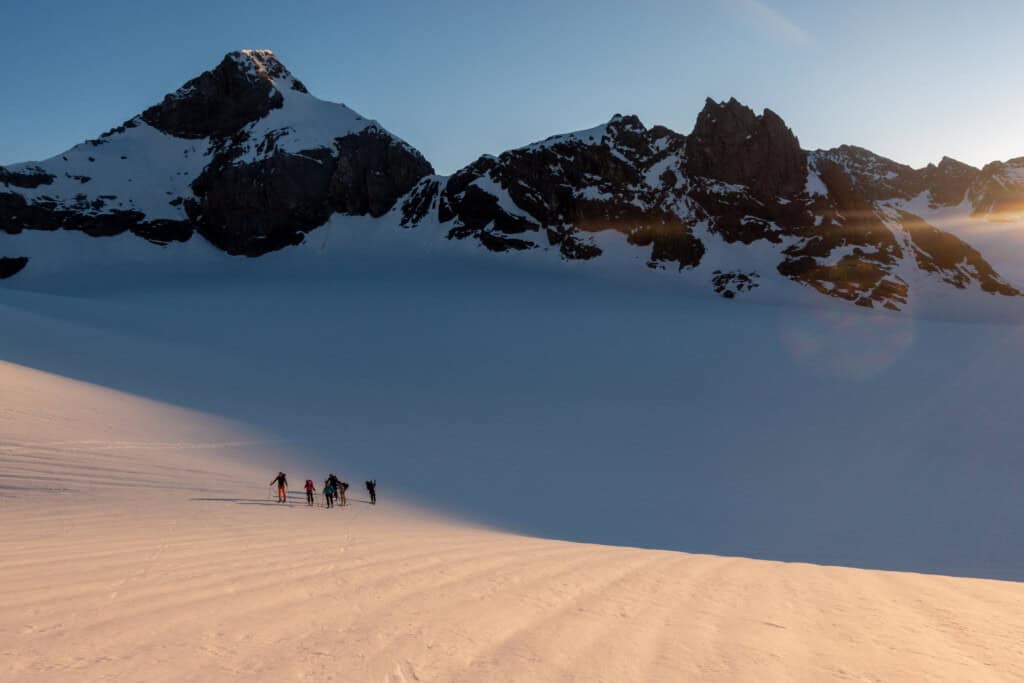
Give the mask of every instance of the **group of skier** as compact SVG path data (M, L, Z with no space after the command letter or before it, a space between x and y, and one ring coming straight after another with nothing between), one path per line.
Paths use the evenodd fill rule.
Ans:
M349 487L348 483L340 480L335 474L331 473L325 480L322 491L324 497L325 507L330 508L339 505L343 506L347 504L346 493ZM278 502L283 503L287 502L287 476L284 472L280 472L270 481L270 486L276 485ZM308 505L314 505L316 488L312 479L307 479L304 486ZM365 481L365 487L369 494L371 504L376 504L376 479Z

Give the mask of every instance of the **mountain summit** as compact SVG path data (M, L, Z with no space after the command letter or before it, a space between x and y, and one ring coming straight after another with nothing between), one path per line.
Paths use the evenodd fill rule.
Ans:
M708 98L686 143L687 170L690 175L712 178L725 182L743 184L762 194L785 195L800 191L804 186L807 174L807 160L797 138L778 115L767 109L760 116L733 98L721 104Z
M229 137L246 125L267 116L271 111L283 107L285 98L282 92L289 89L308 95L304 85L293 77L270 50L243 50L229 53L217 67L189 81L175 92L166 96L162 102L144 111L140 117L144 122L169 135L192 139Z
M99 237L131 232L155 243L189 240L195 233L229 254L256 256L303 242L307 233L339 214L380 217L380 229L437 230L447 240L469 240L492 252L549 251L566 261L602 261L609 251L621 251L655 269L673 269L726 297L755 296L762 287L802 287L866 307L904 308L915 295L957 289L1006 296L1019 294L964 237L975 222L1024 220L1024 158L992 163L980 170L948 158L918 170L851 145L807 152L780 116L766 108L760 115L736 100L707 100L688 136L661 126L647 127L634 115L617 115L601 126L562 135L477 160L448 177L438 176L419 152L375 122L342 105L316 99L269 50L243 50L227 54L222 61L124 124L46 161L0 168L0 233L16 234L25 230L75 230ZM28 264L27 256L0 241L0 276L12 276Z
M269 50L244 50L227 54L217 67L193 79L138 116L94 139L43 162L17 165L0 170L0 227L3 231L70 229L101 236L130 231L155 242L186 240L195 232L229 253L255 256L301 242L306 232L324 223L334 212L381 216L423 176L434 171L420 153L379 125L343 105L317 100Z

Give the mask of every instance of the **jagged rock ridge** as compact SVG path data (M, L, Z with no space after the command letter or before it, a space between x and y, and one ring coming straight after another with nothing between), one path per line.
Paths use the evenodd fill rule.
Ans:
M636 116L616 116L603 126L547 139L494 157L484 156L449 177L437 176L420 153L375 123L342 105L317 100L269 51L245 50L228 54L215 68L198 76L131 120L50 160L0 168L0 232L66 229L103 237L128 231L157 243L186 240L196 233L228 253L256 256L297 243L336 213L376 216L412 229L440 225L448 240L474 240L490 251L548 250L567 260L599 260L610 233L643 253L647 266L698 274L713 291L730 298L758 291L766 277L784 278L858 305L899 309L909 302L914 279L1005 295L1018 294L975 249L928 221L931 213L957 209L977 220L1017 220L1024 216L1024 158L992 163L980 170L950 159L916 170L852 145L808 152L779 116L768 109L759 115L737 101L707 101L688 136L661 126L645 127ZM0 277L15 275L27 266L20 254L1 253ZM753 267L743 250L770 255L770 268Z
M807 152L780 118L768 109L760 116L734 99L726 102L707 101L688 137L661 126L647 128L634 116L615 116L605 126L552 138L493 157L485 156L448 178L425 178L400 204L402 223L411 227L435 216L451 239L474 239L494 251L556 248L564 259L594 259L602 253L590 236L605 229L623 233L630 244L650 248L647 264L652 267L698 268L711 240L743 245L766 244L777 253L776 272L821 293L868 307L902 308L910 296L909 272L916 270L960 289L977 285L984 292L1012 296L1020 293L996 273L981 254L954 235L937 229L907 207L922 196L933 209L971 202L976 213L1005 215L1024 206L1024 183L1007 188L1006 177L1024 176L1024 163L993 164L980 171L950 159L918 171L854 146ZM709 275L709 286L728 299L757 288L760 275L739 265L733 270L716 269Z

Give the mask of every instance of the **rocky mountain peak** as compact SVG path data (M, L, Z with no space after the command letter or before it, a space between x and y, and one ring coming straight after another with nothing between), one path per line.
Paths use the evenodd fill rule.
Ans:
M1002 162L992 162L983 167L968 192L968 196L974 208L974 215L997 221L1011 221L1024 219L1024 157L1019 157Z
M245 49L228 53L224 59L234 61L245 73L254 78L259 78L272 81L277 78L291 77L290 73L271 50L264 50Z
M922 179L929 192L931 206L952 206L960 203L972 182L979 176L981 170L944 155L938 165L930 164L921 171Z
M772 197L797 194L804 188L807 172L806 157L797 138L778 115L767 108L760 116L734 98L724 102L716 102L708 97L687 140L687 171L692 174L730 183L746 185L760 195Z
M382 216L424 176L434 171L421 154L378 124L343 105L315 99L270 50L244 50L227 53L216 66L194 78L130 121L46 161L0 169L0 233L29 229L71 229L102 237L129 231L155 242L183 241L196 233L227 253L255 256L303 241L306 232L324 223L334 213Z
M246 49L229 53L225 56L225 60L231 59L250 80L262 80L270 82L277 89L288 88L304 93L308 93L303 83L296 78L292 74L277 57L273 51L265 49Z
M270 50L243 50L228 53L216 67L185 83L181 88L165 97L162 102L144 111L140 117L148 124L168 134L184 138L227 138L243 126L266 116L269 112L282 106L284 98L280 89L287 88L306 94L306 87L292 75Z
M698 115L693 134L697 135L708 134L720 127L724 130L731 130L737 132L752 133L757 121L757 117L753 110L744 105L733 97L727 101L717 102L711 98L706 98L703 109Z
M947 156L943 156L937 166L940 169L947 171L962 171L968 169L979 170L969 165Z
M645 127L637 116L632 114L625 115L617 113L611 117L608 123L609 128L613 128L617 130L630 130L640 132L646 131Z

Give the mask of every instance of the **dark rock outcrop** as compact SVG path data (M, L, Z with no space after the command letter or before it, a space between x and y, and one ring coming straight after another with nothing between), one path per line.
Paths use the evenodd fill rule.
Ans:
M283 98L275 88L272 79L285 69L269 54L269 69L253 58L252 51L227 54L217 67L189 81L174 93L167 95L161 103L145 110L140 116L146 123L168 134L183 138L229 137L245 125L266 116L269 112L282 106Z
M227 159L215 160L192 185L195 198L184 202L189 218L204 238L230 254L255 256L302 242L305 232L325 222L331 213L327 200L332 158L327 150L309 150L299 155L278 153L254 163L233 164Z
M337 139L335 143L337 158L328 188L328 200L332 209L340 213L379 216L389 211L398 199L406 194L421 178L433 174L433 168L420 153L377 127L371 127L363 131Z
M760 276L756 271L747 273L736 271L724 272L720 270L715 270L711 282L715 292L728 299L734 299L738 293L748 292L760 286L757 281Z
M400 223L403 227L411 228L426 220L430 215L437 212L442 178L434 176L421 179L403 200L400 206L401 218Z
M19 194L0 192L0 232L15 234L24 230L55 230L62 229L80 231L92 236L114 236L128 231L155 243L164 244L174 241L185 241L192 235L193 229L187 222L162 219L150 220L143 213L136 211L115 210L101 213L87 208L62 208L52 201L45 200L29 203Z
M586 260L601 256L601 249L592 242L591 234L611 229L626 236L627 243L650 248L649 267L673 262L680 268L698 265L705 249L688 224L676 213L659 204L667 186L673 186L682 177L677 164L674 171L670 167L685 138L663 128L647 130L636 116L615 116L605 127L550 139L494 157L485 156L450 177L444 187L430 190L439 194L428 202L424 187L402 205L405 216L421 215L424 207L436 203L438 221L451 225L447 236L457 239L475 238L489 250L527 249L542 246L556 246L563 259ZM652 185L647 176L655 163L670 162Z
M863 201L880 201L897 198L908 199L922 192L926 188L922 174L910 167L856 146L842 145L836 148L812 153L813 162L820 173L828 173L833 179L841 175L845 177L844 184L848 187L847 196L855 195Z
M9 186L14 188L29 189L33 189L43 185L48 185L52 183L55 177L39 169L31 169L20 172L11 171L3 167L0 167L0 184Z
M420 153L378 128L371 129L336 139L333 149L323 148L304 150L294 154L278 152L252 163L236 163L241 139L222 151L192 184L194 197L184 202L189 218L206 239L230 254L256 256L302 242L306 232L323 224L334 212L378 216L384 214L423 177L433 173L433 169Z
M971 185L978 177L980 173L979 169L944 156L938 165L930 164L920 172L924 185L928 189L931 207L954 206L962 202Z
M709 98L698 117L693 131L686 140L686 171L692 176L701 176L725 182L748 186L759 196L788 196L802 192L807 172L806 156L796 137L779 116L767 109L760 116L734 99L719 104Z
M974 215L989 220L1001 221L1024 217L1024 156L1004 162L994 162L986 165L981 171L969 190L968 195L974 208Z
M29 257L0 257L0 279L5 279L13 276L22 271L29 262Z

